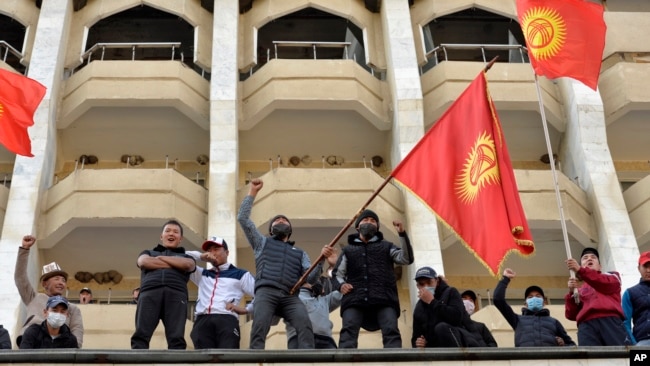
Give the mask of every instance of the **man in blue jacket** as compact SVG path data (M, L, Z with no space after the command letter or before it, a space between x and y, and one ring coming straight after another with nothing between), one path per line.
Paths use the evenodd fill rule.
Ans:
M638 268L641 278L638 284L626 290L623 295L622 301L622 305L625 316L625 326L631 338L632 343L641 346L650 346L650 252L646 251L640 255L638 263ZM634 327L631 326L633 321Z

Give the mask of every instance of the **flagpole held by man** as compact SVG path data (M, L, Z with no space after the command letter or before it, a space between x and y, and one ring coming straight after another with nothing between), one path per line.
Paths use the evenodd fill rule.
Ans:
M517 13L529 53L529 58L535 74L535 83L541 117L553 180L567 258L572 258L562 201L555 164L555 160L550 141L543 100L538 80L538 74L550 78L569 77L580 81L587 86L596 91L600 72L607 28L603 18L604 6L581 0L517 0ZM575 302L579 302L577 289L574 294ZM570 270L570 277L575 279L575 272Z

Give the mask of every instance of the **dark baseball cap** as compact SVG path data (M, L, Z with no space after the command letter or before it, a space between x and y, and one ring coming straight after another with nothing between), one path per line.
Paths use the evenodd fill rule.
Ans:
M58 305L61 304L65 305L66 308L69 308L69 303L68 301L65 297L58 295L50 297L49 297L47 302L46 305L46 309L50 309L54 308Z
M421 278L424 278L435 279L438 277L436 272L433 268L429 267L421 267L416 271L415 278L413 279L417 280Z
M528 296L532 291L536 291L541 294L544 299L545 297L545 295L543 290L541 287L534 285L533 286L529 286L525 291L524 299L528 298Z

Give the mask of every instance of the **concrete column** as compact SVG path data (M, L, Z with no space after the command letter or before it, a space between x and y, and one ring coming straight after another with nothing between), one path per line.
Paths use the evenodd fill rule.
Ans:
M387 61L387 76L390 92L393 123L392 144L393 142L392 159L394 166L409 153L412 148L422 137L424 133L423 110L423 98L414 42L410 12L408 2L401 0L386 0L382 2L381 17L384 33L384 39ZM404 191L406 214L408 218L408 232L416 253L415 263L411 265L403 278L409 286L412 305L417 302L417 290L412 277L419 266L430 266L440 273L444 272L441 249L436 218L430 210L410 193Z
M215 1L214 8L211 81L210 100L210 153L208 219L208 236L214 235L223 237L229 245L229 261L237 263L236 227L237 229L236 215L239 204L236 200L236 195L238 171L238 123L237 102L238 70L237 63L238 41L238 24L239 14L237 1Z
M2 278L6 281L0 290L0 322L10 333L13 340L24 319L24 307L12 279L18 248L24 235L32 233L38 237L37 226L41 198L52 183L56 154L56 124L57 104L62 86L62 78L64 53L67 42L69 25L72 12L72 0L43 0L35 36L28 76L47 87L47 93L34 115L35 124L28 131L32 141L33 158L17 156L15 161L11 188L8 199L7 208L0 241L0 263ZM41 269L39 261L37 239L36 246L32 247L28 271L33 279L32 284L37 291L41 290L39 280Z
M638 283L637 263L639 251L620 187L611 154L608 148L603 103L600 95L577 81L563 78L558 82L564 98L568 125L565 135L563 168L568 176L577 178L577 183L588 195L598 233L598 243L593 244L599 251L603 271L617 271L621 274L623 282L622 286L623 290ZM574 249L573 255L576 259L581 253Z

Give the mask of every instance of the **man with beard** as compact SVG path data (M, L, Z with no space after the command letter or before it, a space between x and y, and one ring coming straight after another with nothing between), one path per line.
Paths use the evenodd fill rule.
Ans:
M141 271L141 281L139 298L135 317L136 329L131 338L131 349L148 349L151 338L160 320L163 320L168 349L186 349L186 342L184 338L188 296L187 284L191 273L195 272L195 260L185 253L185 249L180 246L183 235L183 228L177 220L170 220L163 225L162 233L160 237L161 243L151 250L143 250L137 260L137 264Z
M46 293L37 293L30 283L27 273L27 269L30 248L35 244L36 238L31 235L25 235L19 248L15 269L14 277L16 286L23 302L27 308L26 320L16 339L16 343L19 348L22 340L22 336L27 327L33 324L41 324L45 320L43 310L46 306L49 297L60 295L64 295L67 285L68 274L60 268L58 264L52 263L44 266L40 280L41 285L44 289ZM78 348L82 347L84 331L82 316L78 307L73 304L69 304L67 311L68 315L66 322L72 333L76 337Z
M292 287L310 267L310 260L306 252L294 246L294 242L289 240L292 233L291 223L285 215L278 215L270 219L269 236L265 236L259 232L254 222L250 219L253 203L256 196L263 186L263 181L259 179L253 179L250 184L249 192L242 202L238 215L238 221L246 236L253 250L256 266L255 289L255 301L250 339L250 349L264 349L266 338L270 329L275 314L281 316L296 329L298 344L298 348L305 349L314 349L314 337L311 322L305 307L297 295L290 294Z
M567 319L576 321L578 328L578 346L602 346L629 345L631 341L623 324L624 316L621 303L621 280L618 272L601 272L601 268L598 251L594 248L587 247L582 252L580 259L580 265L573 257L565 261L568 269L574 271L578 279L583 281L582 286L578 287L576 278L570 278L568 282L569 293L565 295L565 315ZM579 304L573 299L574 288L578 288L579 298Z
M398 221L392 221L401 241L401 248L384 239L383 235L379 230L379 219L376 213L370 210L364 210L355 221L355 227L359 233L348 236L348 245L344 247L333 272L337 289L343 294L341 306L342 327L339 340L339 348L357 348L360 328L372 331L381 329L384 348L402 348L402 341L397 322L400 312L400 308L394 271L394 264L407 265L413 263L413 250L402 223Z

